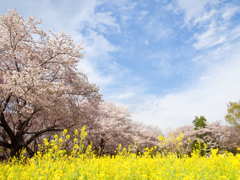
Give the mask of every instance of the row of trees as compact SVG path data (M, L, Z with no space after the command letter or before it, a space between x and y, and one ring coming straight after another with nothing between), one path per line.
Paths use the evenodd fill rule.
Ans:
M189 154L195 149L199 149L201 155L209 155L211 149L218 149L220 154L225 151L231 152L235 154L239 151L236 149L240 147L240 102L230 102L226 105L228 106L227 113L224 119L231 125L221 125L221 121L212 122L212 123L207 122L206 118L203 116L197 117L197 115L191 124L176 128L168 133L168 137L170 137L170 133L173 137L177 137L181 132L184 136L182 142L183 149L184 149L183 153ZM164 147L176 151L178 150L170 147L175 147L170 143Z
M196 149L200 150L200 155L209 155L212 148L213 149L218 149L220 154L226 151L231 152L235 154L240 151L237 150L240 146L240 101L238 102L230 102L226 105L228 106L227 113L224 119L231 125L221 125L221 121L218 121L209 123L204 116L197 117L197 115L193 121L192 124L188 124L177 128L172 130L169 130L166 135L167 142L163 147L163 151L170 151L179 152L179 147L174 146L174 141L170 140L176 138L182 133L183 136L182 141L183 152L182 153L190 155L193 150Z
M228 126L229 125L221 125L221 121L211 122L212 123L207 122L203 115L199 119L197 116L193 122L193 125L191 124L176 128L171 133L175 137L179 136L180 132L182 132L184 136L182 142L183 149L185 154L190 154L194 148L200 149L201 153L201 155L205 155L210 153L210 149L214 149L218 148L219 149L219 153L226 151L234 153L234 154L237 153L237 149L240 145L240 139L239 132L236 128ZM197 119L199 123L195 123ZM206 144L206 147L204 147L204 144ZM201 124L200 126L195 126L198 125ZM171 146L171 144L168 145Z
M68 35L61 31L58 33L52 33L50 29L48 33L36 27L43 22L30 17L27 21L14 10L6 14L0 16L0 98L1 102L0 113L0 144L5 150L9 150L11 156L18 155L18 151L25 147L30 157L38 150L38 144L42 143L44 138L52 139L53 134L60 133L63 129L67 129L73 135L75 129L81 129L85 124L88 135L84 143L89 145L92 141L93 150L101 155L104 153L114 154L115 149L120 143L124 148L137 142L134 151L143 151L145 147L158 146L158 136L163 133L157 127L147 126L143 124L131 121L130 113L126 107L118 106L111 102L106 102L102 100L102 96L99 92L99 87L94 84L89 83L86 75L77 69L78 62L85 56L82 53L82 44L78 44ZM221 126L219 122L213 123L208 123L194 119L195 127L191 126L185 126L175 129L172 133L177 136L182 131L184 135L184 146L186 146L187 139L206 141L208 142L209 147L217 146L223 148L227 146L230 142L238 142L237 135L229 126ZM65 148L71 148L71 143Z

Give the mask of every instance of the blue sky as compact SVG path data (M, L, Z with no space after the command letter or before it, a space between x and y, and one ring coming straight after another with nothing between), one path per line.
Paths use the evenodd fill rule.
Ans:
M240 100L240 0L229 1L225 0L122 0L115 1L103 0L71 0L67 1L61 0L43 1L25 0L1 0L0 14L6 14L8 9L15 9L27 19L28 15L34 16L38 19L42 18L44 23L38 26L46 31L48 27L57 33L60 29L72 36L79 44L84 39L84 51L85 57L79 64L79 68L88 75L90 82L101 86L101 92L105 100L128 106L133 120L155 125L164 130L169 128L173 128L191 123L195 116L205 116L208 121L222 120L225 124L224 116L227 112L227 102Z

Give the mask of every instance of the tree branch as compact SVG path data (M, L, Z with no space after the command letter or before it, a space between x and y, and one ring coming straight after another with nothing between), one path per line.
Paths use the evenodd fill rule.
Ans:
M39 111L40 111L40 109L38 110L37 111L35 107L34 110L29 118L27 118L26 122L25 120L21 129L16 135L16 136L20 136L23 135L24 131L24 130L28 125L29 121L32 119L33 115Z
M49 127L41 131L37 132L24 132L27 134L35 134L29 139L28 139L24 145L25 146L29 145L32 141L42 134L46 132L61 131L63 131L63 129L54 129L58 126L55 125L50 127Z
M5 130L9 136L12 141L15 137L13 132L9 126L5 119L3 111L4 112L6 108L6 107L9 102L11 98L11 92L6 99L3 105L3 107L1 107L0 117L1 125Z
M9 102L12 95L12 93L9 93L8 96L3 104L3 107L1 107L1 112L4 112L6 107Z

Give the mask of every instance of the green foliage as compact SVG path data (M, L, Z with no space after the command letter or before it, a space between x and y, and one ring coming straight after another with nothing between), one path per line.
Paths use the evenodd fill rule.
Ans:
M198 150L199 154L202 156L203 156L207 153L206 150L206 144L201 142L197 140L194 140L192 145L191 146L193 150L194 151Z
M228 110L227 108L228 113L225 117L225 120L230 124L234 126L235 128L240 129L240 99L239 102L230 102L227 104L228 108Z
M195 118L192 123L193 123L195 127L194 130L197 130L202 127L203 128L205 128L207 126L206 123L207 120L206 119L204 116L200 116L200 117L199 119L196 115Z
M192 123L194 124L194 130L199 130L199 128L205 128L207 126L206 123L207 120L206 119L204 116L200 116L200 117L199 119L196 115L195 118ZM191 146L193 150L199 149L198 150L200 151L200 155L203 156L206 154L205 148L206 150L204 143L202 142L200 142L196 140L194 141L193 142ZM203 135L197 135L198 138L203 139Z

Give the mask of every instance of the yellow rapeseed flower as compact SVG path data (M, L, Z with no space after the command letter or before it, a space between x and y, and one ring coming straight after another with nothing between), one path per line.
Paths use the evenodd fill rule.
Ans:
M211 150L210 157L200 157L198 149L189 156L184 153L179 159L179 154L175 152L168 152L163 156L162 154L156 151L157 147L150 147L146 148L142 155L128 152L128 151L124 146L120 144L115 157L106 156L98 157L92 153L92 146L91 144L84 149L86 153L80 153L76 151L83 144L80 144L83 139L73 142L74 150L70 152L69 156L63 153L67 152L63 150L59 144L60 141L66 140L61 138L57 141L52 141L51 146L46 138L43 140L45 145L48 144L47 151L42 151L45 153L39 153L28 161L24 156L24 151L22 151L21 156L22 160L13 159L7 163L0 163L0 179L47 179L51 180L58 179L117 179L143 179L165 180L172 179L206 179L217 180L240 179L240 154L235 155L226 152L222 155L218 155L218 149ZM177 138L172 141L170 136L169 142L172 143L177 140L177 144L175 144L178 148L182 148L180 142ZM167 143L167 138L161 138L165 140L161 143ZM80 132L85 136L85 130ZM182 138L180 134L180 139Z

